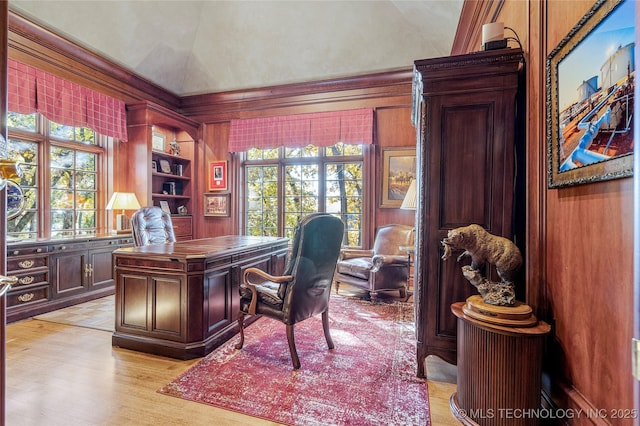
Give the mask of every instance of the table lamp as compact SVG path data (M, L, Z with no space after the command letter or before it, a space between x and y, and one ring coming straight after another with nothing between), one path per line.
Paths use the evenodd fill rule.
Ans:
M134 193L114 192L106 207L106 210L121 210L121 214L116 215L116 228L111 232L115 234L128 233L130 232L130 222L125 214L125 210L136 210L141 207Z
M411 210L415 210L417 205L417 200L416 181L414 178L411 182L406 194L400 207L400 209Z

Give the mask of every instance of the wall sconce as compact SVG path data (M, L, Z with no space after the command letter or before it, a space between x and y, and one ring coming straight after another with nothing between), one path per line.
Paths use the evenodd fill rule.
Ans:
M112 230L112 233L116 234L129 233L131 228L130 221L125 214L125 210L136 210L141 208L141 207L134 193L114 192L106 207L106 210L121 210L121 214L116 215L116 229Z
M411 182L406 194L400 207L400 209L411 210L415 210L417 206L417 200L416 181L414 178Z

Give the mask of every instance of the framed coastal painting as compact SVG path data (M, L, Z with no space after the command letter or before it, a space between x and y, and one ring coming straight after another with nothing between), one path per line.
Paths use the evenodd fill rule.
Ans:
M599 0L548 56L546 66L548 182L549 189L631 176L633 169L633 135L634 119L633 114L635 75L634 49L635 45L635 28L634 21L636 4L634 0Z
M380 208L400 208L411 183L416 176L416 151L415 147L408 147L406 148L394 148L384 149L382 153L382 162L381 166L382 174Z

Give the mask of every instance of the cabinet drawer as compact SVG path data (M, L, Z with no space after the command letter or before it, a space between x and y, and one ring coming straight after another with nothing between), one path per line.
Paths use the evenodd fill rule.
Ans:
M185 236L192 236L192 220L191 216L174 216L172 217L172 221L175 237Z
M40 257L31 257L9 258L7 260L7 269L10 276L13 273L18 273L21 271L44 267L48 267L48 257L44 256Z
M40 247L35 247L13 248L7 248L7 257L17 256L21 256L37 254L44 253L48 252L48 246L38 246Z
M30 304L38 302L42 302L48 300L49 296L49 286L43 286L45 287L24 289L20 291L9 291L7 295L7 306L9 307Z
M12 286L12 289L16 289L27 286L32 286L37 285L48 284L49 280L49 268L38 268L26 272L22 272L14 274L18 279L18 282Z

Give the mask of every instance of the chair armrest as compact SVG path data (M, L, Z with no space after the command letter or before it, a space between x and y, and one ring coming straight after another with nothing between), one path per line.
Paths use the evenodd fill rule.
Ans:
M372 271L376 272L380 269L385 266L408 266L409 264L407 256L403 255L375 255L372 259L373 266Z
M373 250L357 249L350 249L346 248L341 250L339 260L343 260L351 258L365 257L369 257L369 258L373 256Z
M248 310L248 314L252 315L256 315L256 309L258 297L257 296L257 290L256 286L260 283L252 283L249 278L250 275L253 274L258 276L266 280L277 283L283 283L288 282L293 280L293 276L289 275L285 276L273 276L257 268L247 268L244 272L243 277L243 281L240 285L250 290L252 294L251 299L250 305Z

